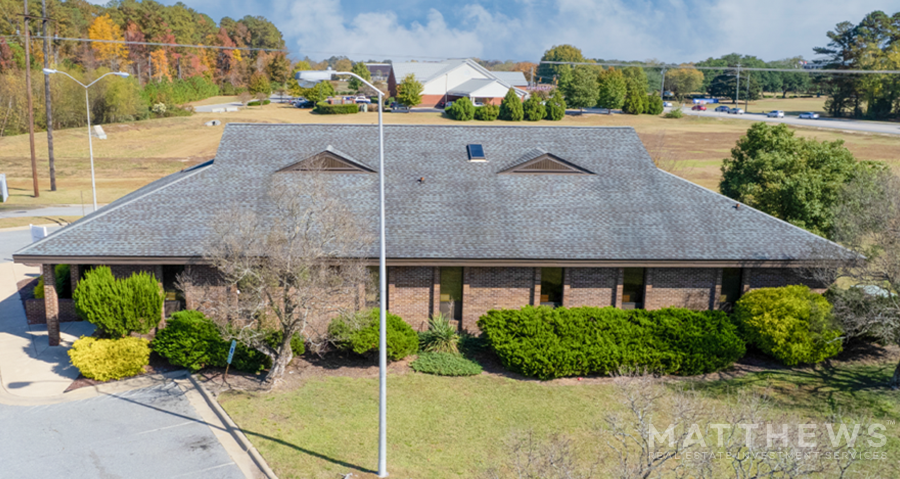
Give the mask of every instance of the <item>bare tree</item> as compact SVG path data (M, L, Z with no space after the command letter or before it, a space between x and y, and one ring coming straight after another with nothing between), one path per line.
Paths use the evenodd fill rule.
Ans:
M245 91L243 92L242 92L238 95L238 99L244 107L253 98L250 93L249 93Z
M514 433L505 444L509 452L509 459L502 467L490 469L483 475L484 479L587 479L593 477L594 467L582 468L577 464L571 439L563 435L553 435L547 441L540 440L535 436L534 431Z
M821 251L812 251L819 260L808 272L818 280L832 285L830 299L834 305L833 314L840 323L847 340L867 336L889 343L900 344L900 233L900 178L887 171L878 171L860 176L847 185L834 209L834 239L853 253L840 261L834 261L833 257ZM898 364L889 384L894 389L900 388L900 364ZM850 284L850 288L839 288L836 284Z
M263 106L264 102L269 99L269 95L263 92L259 92L254 95L254 98L259 102L259 106Z
M364 307L365 286L369 279L365 258L375 240L365 218L353 210L353 204L334 194L333 176L319 171L306 170L280 173L270 181L267 197L252 209L246 208L225 212L214 223L216 228L205 249L204 260L219 273L222 287L215 288L203 286L189 274L183 275L180 286L219 327L226 339L234 338L270 357L273 365L265 379L270 382L280 378L292 357L290 341L293 334L302 334L313 352L321 353L327 341L327 325L331 318ZM274 330L283 332L281 342L273 347L268 344Z

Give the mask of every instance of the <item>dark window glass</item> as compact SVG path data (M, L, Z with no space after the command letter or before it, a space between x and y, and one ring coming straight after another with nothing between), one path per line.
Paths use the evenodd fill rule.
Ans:
M440 309L441 313L450 317L450 319L457 320L461 320L462 306L463 272L463 267L440 267Z
M162 277L163 288L166 294L166 300L178 300L182 299L179 291L177 287L178 276L185 271L185 265L163 265L162 267L163 279Z
M623 309L639 309L643 308L644 283L644 278L645 272L644 268L625 268L624 273L622 305Z
M562 305L563 287L563 268L541 268L541 292L540 303L543 305L550 305L556 307Z
M484 159L485 157L483 146L480 144L468 144L467 147L470 160L473 159Z
M722 271L722 280L720 301L723 305L727 303L732 306L739 299L741 292L741 283L742 269L738 268L724 268Z
M379 278L379 266L368 266L367 269L369 277L366 287L366 307L371 308L379 306L380 289Z

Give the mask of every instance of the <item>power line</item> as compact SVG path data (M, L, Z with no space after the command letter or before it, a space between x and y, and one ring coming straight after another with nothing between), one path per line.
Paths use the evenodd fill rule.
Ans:
M676 69L681 68L691 68L701 70L724 70L747 71L763 71L786 72L798 73L802 72L809 73L863 74L900 74L900 70L848 70L826 69L790 69L725 66L717 67L686 65L664 64L619 63L607 62L599 62L595 63L587 62L570 62L548 61L540 61L540 64L592 65L605 66L631 66L645 68Z
M69 41L90 42L103 43L126 44L172 47L208 49L233 50L252 51L263 51L290 52L286 49L255 48L245 47L232 47L209 45L198 45L154 42L147 42L91 39L64 37L53 36L50 40L59 41ZM0 35L0 37L4 37L8 38L15 37L25 37L21 34L14 34L10 35Z

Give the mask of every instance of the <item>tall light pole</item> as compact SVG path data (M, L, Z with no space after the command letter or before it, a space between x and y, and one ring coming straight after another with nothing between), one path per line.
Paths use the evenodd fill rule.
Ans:
M363 78L351 72L337 72L329 70L323 71L298 71L295 77L302 88L311 88L320 82L330 80L333 75L349 75L359 80L373 89L378 93L379 162L380 233L379 274L379 304L380 314L379 337L379 444L378 477L383 478L388 476L386 465L386 450L387 446L386 427L386 370L387 364L386 347L386 276L385 205L384 148L383 123L383 92Z
M93 211L97 211L97 200L94 163L92 144L91 124L90 119L90 108L88 92L89 87L93 85L108 75L114 75L125 78L130 75L125 72L110 72L101 76L89 84L85 85L64 71L60 71L47 68L43 68L43 74L48 75L59 73L68 77L83 87L85 91L86 109L88 133L91 173L91 178L93 198Z

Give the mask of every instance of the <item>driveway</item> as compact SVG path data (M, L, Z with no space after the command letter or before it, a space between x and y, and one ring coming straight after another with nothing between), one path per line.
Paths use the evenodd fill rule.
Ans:
M0 461L3 477L18 478L47 478L54 477L77 478L245 478L244 474L212 432L211 426L202 419L178 385L171 381L157 386L53 405L31 406L0 406Z
M821 128L884 134L900 135L900 124L894 123L859 120L824 118L813 120L800 119L796 116L787 115L783 118L769 118L763 113L748 113L741 115L733 115L722 112L708 111L693 111L689 105L682 108L684 114L696 116L726 118L754 121L761 121L773 123L784 123L792 125L816 128Z

